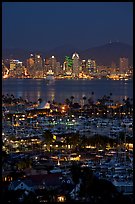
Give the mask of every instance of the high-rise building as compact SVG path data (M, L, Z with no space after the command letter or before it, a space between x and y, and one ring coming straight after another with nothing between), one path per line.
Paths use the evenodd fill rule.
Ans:
M26 60L26 64L28 73L30 76L30 77L34 77L35 73L34 72L34 67L35 61L34 60L34 56L32 53L29 58Z
M48 61L47 68L48 70L46 71L52 70L52 71L54 74L54 76L58 76L60 73L61 65L60 67L60 62L58 62L55 56L51 56Z
M26 60L26 64L28 68L32 67L34 64L34 57L32 53L29 58Z
M125 57L121 58L120 59L119 72L122 73L126 73L128 70L128 58L123 58Z
M17 74L18 76L18 74L20 71L20 69L22 73L23 72L22 69L22 62L18 60L13 59L9 61L11 62L10 63L9 76L11 77L15 77Z
M73 64L73 68L72 73L73 77L78 77L79 76L80 68L80 60L79 55L75 52L72 56Z
M96 61L91 59L88 59L86 65L86 67L88 71L88 73L92 73L96 72Z
M16 63L12 60L10 60L10 71L13 71L16 67Z
M53 74L56 75L56 65L57 61L55 56L51 56L51 58L49 58L49 70L51 70L55 73Z
M9 70L5 65L2 59L2 77L4 78L8 78L9 76Z
M38 67L42 67L42 60L41 55L37 54L35 54L35 65L40 66Z
M113 61L112 60L111 67L111 73L115 73L117 69L116 68L116 63Z
M82 60L81 63L82 71L84 74L88 74L86 67L86 60Z
M31 54L29 59L27 59L27 65L28 71L31 77L38 78L43 78L43 61L41 55L37 54L33 55L34 54Z
M58 77L61 72L61 69L60 62L56 62L56 66L55 73L56 77L57 75Z
M72 69L73 61L68 55L67 57L66 55L65 60L63 65L64 75L71 75L72 73Z

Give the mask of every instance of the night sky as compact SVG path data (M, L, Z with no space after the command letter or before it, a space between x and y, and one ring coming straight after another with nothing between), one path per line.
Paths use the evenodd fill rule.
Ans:
M115 42L117 41L126 43L132 45L133 41L133 6L132 2L91 2L33 2L2 2L2 40L3 48L12 48L35 49L40 49L49 50L56 47L64 45L70 45L79 49L85 49L95 46L102 45L110 41Z

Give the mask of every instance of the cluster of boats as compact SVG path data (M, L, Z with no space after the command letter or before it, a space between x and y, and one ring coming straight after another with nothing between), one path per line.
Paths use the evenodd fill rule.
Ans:
M4 143L14 135L17 138L37 138L42 141L43 139L42 135L43 131L48 130L54 135L59 136L60 134L77 133L84 135L88 137L98 134L112 138L118 138L121 132L124 132L126 136L133 138L133 117L113 118L89 117L81 116L83 115L77 116L73 115L69 116L52 116L38 115L35 117L27 118L26 113L17 116L17 118L11 121L7 119L3 118L2 133L2 138ZM94 160L88 157L84 158L80 155L74 155L77 161L81 162L81 167L87 167L91 169L97 177L106 179L110 181L119 188L120 191L124 191L126 193L132 193L133 189L133 156L132 151L128 153L128 161L126 155L126 150L118 152L114 151L107 152L103 155L100 153L95 155ZM70 174L70 166L72 159L75 160L72 154L69 159L65 160L65 163L61 162L61 157L56 154L57 160L57 165L49 171L52 173L57 173L61 172L64 174ZM38 160L34 162L38 164ZM63 166L65 167L63 170Z

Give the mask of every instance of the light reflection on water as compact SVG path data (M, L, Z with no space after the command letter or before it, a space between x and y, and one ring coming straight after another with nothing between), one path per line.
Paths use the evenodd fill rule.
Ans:
M2 82L2 94L12 94L16 97L20 97L33 101L37 101L39 97L46 101L50 100L51 101L64 102L66 98L71 98L69 97L74 96L74 101L80 103L84 94L87 98L91 97L93 91L94 93L93 98L96 100L102 96L105 95L110 95L111 92L112 94L112 98L116 100L122 100L127 98L128 97L132 98L133 96L133 81L131 80L124 82L126 81L115 81L103 79L99 80L56 80L54 84L50 84L48 85L44 79L38 79L40 80L32 79L4 79Z

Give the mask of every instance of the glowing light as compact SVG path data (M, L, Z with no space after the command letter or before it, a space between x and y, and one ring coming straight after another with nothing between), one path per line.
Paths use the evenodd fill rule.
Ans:
M53 135L53 139L56 140L56 135Z
M64 202L65 199L64 196L59 196L57 199L58 202Z
M76 59L75 58L79 59L79 55L76 53L74 53L72 57L72 59Z

